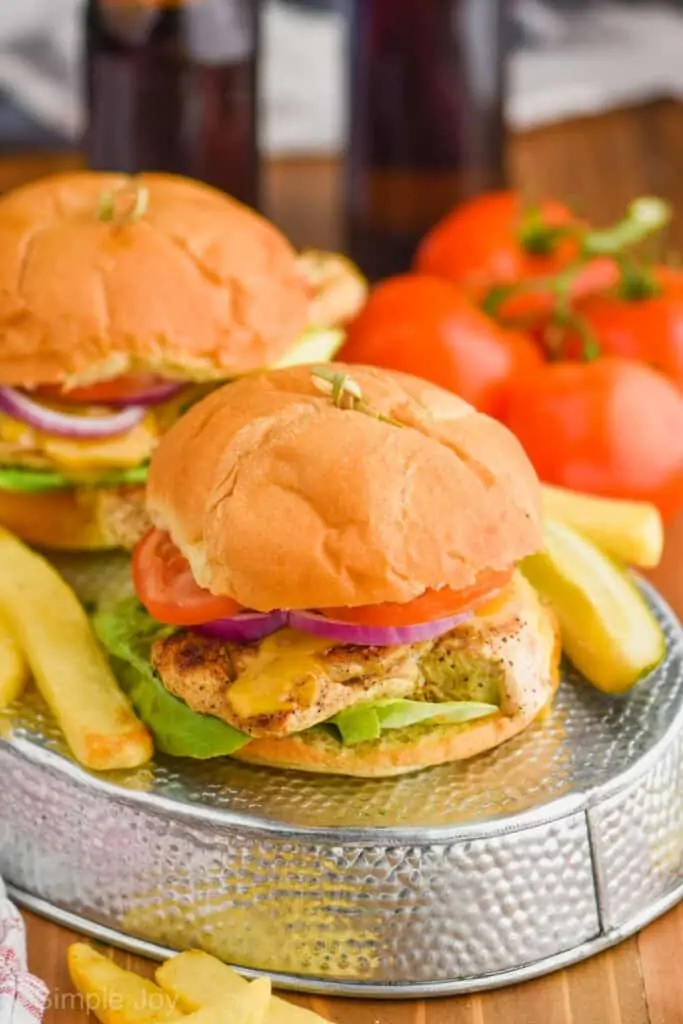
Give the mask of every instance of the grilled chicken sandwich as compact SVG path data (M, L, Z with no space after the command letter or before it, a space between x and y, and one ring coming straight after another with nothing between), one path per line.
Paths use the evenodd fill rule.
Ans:
M147 507L154 526L134 550L133 573L137 597L99 612L96 631L114 659L135 705L164 752L197 758L228 755L256 764L361 776L385 776L469 757L500 744L528 726L551 701L557 682L558 647L552 617L515 565L541 546L539 483L513 434L453 395L409 376L375 369L329 364L272 371L243 379L217 391L193 407L165 436L151 459Z
M156 174L137 177L84 172L57 176L17 189L0 199L0 521L36 545L76 549L133 545L147 526L142 493L149 459L159 437L195 397L197 387L269 366L329 357L343 339L339 331L327 330L354 313L363 298L362 281L338 259L311 252L299 258L282 234L264 218L216 190L182 178ZM337 318L322 325L325 314Z

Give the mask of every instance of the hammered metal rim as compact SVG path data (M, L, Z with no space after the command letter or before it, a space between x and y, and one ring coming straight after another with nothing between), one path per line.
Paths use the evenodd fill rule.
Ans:
M0 746L6 745L10 751L29 762L104 795L114 802L140 806L151 811L171 814L175 819L195 821L226 827L242 827L255 834L267 833L286 838L305 838L333 842L337 845L374 845L379 840L427 847L435 842L446 843L462 839L475 839L507 834L535 825L542 825L588 809L592 803L592 793L568 794L557 798L546 805L518 812L485 823L464 822L453 825L408 827L383 826L351 827L338 828L295 825L239 812L188 804L155 794L125 789L91 774L60 755L20 739L8 744L0 736ZM623 773L624 785L640 775L640 762ZM647 756L668 744L674 734L667 732ZM683 707L671 725L683 720Z
M170 813L177 819L205 822L222 826L243 827L257 833L273 833L286 837L332 840L339 845L375 844L378 839L421 845L465 839L475 839L507 834L536 825L550 823L573 814L584 812L644 776L675 740L679 724L683 729L683 706L670 723L666 733L633 765L596 790L560 796L545 805L520 811L486 822L463 822L455 825L408 827L380 826L346 827L342 830L328 827L299 826L244 813L177 802L163 796L125 789L91 774L63 756L20 739L8 744L0 736L0 743L28 761L105 795L116 802L137 805L150 809Z
M477 977L427 983L389 983L383 984L321 980L308 976L263 971L232 965L239 974L250 979L269 977L276 989L293 992L345 997L387 1000L410 1000L471 994L498 989L537 979L559 970L573 966L613 947L632 936L683 901L683 880L676 889L621 926L568 950L517 968ZM160 962L177 955L179 951L141 939L89 920L7 884L8 894L23 908L62 926L69 928L97 941L103 942L127 952Z

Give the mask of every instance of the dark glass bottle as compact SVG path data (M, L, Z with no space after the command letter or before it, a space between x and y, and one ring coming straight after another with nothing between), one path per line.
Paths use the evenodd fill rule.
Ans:
M406 269L421 235L458 200L504 183L504 70L508 31L508 0L351 0L350 47L351 88L350 105L350 143L346 170L347 246L350 253L373 278Z
M87 161L92 168L136 173L145 170L168 171L200 179L255 205L258 199L256 72L258 41L258 0L89 0L86 17L86 63L88 122L85 144Z

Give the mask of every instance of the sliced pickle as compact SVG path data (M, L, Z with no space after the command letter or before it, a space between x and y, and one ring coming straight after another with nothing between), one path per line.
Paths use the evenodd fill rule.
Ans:
M620 566L585 537L565 524L549 519L544 523L544 551L525 559L521 568L534 587L553 604L560 626L563 649L568 658L590 683L606 693L626 692L660 663L667 648L662 631L635 584Z

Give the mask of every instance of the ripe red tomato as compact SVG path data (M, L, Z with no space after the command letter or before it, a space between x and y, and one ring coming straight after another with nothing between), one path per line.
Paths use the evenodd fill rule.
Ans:
M639 360L662 371L673 379L683 388L683 271L661 267L653 272L660 292L648 297L628 299L614 293L593 296L576 305L576 310L592 332L601 351L607 355L619 355ZM581 340L575 335L567 335L564 352L571 358L581 357Z
M513 192L496 192L478 196L458 206L442 219L425 237L418 249L415 260L416 269L452 280L478 296L484 295L492 286L515 283L526 278L556 274L577 252L576 242L571 239L554 237L553 229L573 224L574 218L568 207L556 201L545 201L539 206L538 230L535 236L531 230L525 243L523 230L524 210L521 198Z
M652 501L666 517L683 508L683 394L675 384L658 371L630 359L607 357L588 363L571 362L547 364L534 375L511 385L505 421L523 444L542 481L589 493L612 497Z
M153 374L127 374L108 380L69 389L65 389L57 385L44 385L35 389L34 395L57 399L63 398L69 402L95 404L106 404L110 402L128 401L133 402L137 399L146 395L152 390L160 385L169 384L162 378Z
M365 307L349 326L346 342L338 357L341 361L360 363L412 373L458 394L482 411L494 416L502 413L506 387L518 375L531 373L543 364L542 356L536 345L522 333L502 328L480 310L450 282L419 274L405 274L386 280L373 290Z
M214 595L197 584L187 561L168 534L153 527L140 541L133 552L132 566L133 582L139 599L152 616L160 622L175 625L197 625L220 618L230 618L242 610L241 606L231 598Z
M415 260L415 270L453 281L481 303L494 289L555 276L578 257L580 245L578 239L557 230L580 225L568 207L556 201L543 201L534 213L525 212L521 198L513 192L498 192L481 195L457 207L429 232L418 249ZM528 291L500 300L495 315L504 321L533 322L548 315L554 300L551 290L542 288L537 291ZM593 259L580 269L570 288L573 300L616 283L618 272L612 259Z
M477 575L476 584L458 591L448 588L428 590L418 598L406 603L388 603L356 607L323 608L323 613L331 618L350 623L381 627L406 626L435 621L469 611L482 603L509 583L513 572L487 570Z

